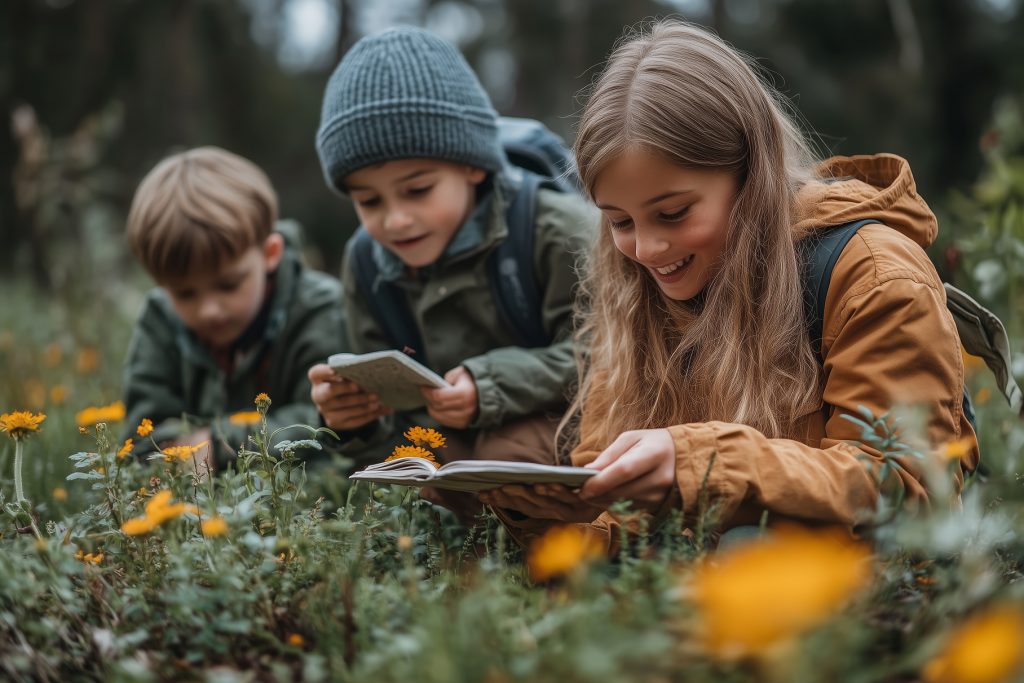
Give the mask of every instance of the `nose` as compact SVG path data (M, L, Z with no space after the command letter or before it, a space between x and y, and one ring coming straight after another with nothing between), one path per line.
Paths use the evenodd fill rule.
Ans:
M384 222L384 228L389 231L398 232L406 229L412 225L412 217L411 213L401 206L395 206L387 211Z
M217 322L222 318L223 307L218 297L212 296L206 296L200 303L198 311L200 320L204 322Z
M667 251L670 245L668 241L655 230L649 229L643 229L638 226L634 228L635 248L635 253L636 259L642 263L649 263L656 260L662 254Z

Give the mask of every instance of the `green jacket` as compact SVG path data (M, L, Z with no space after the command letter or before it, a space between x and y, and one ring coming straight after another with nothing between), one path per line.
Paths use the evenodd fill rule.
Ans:
M159 443L210 425L218 464L229 461L252 427L230 424L227 417L236 412L255 410L254 399L259 392L267 392L273 403L267 416L270 430L293 424L320 425L318 413L311 401L307 370L314 364L325 361L328 356L345 350L345 330L340 283L329 275L308 269L301 261L298 250L289 242L275 275L272 296L261 316L266 322L252 343L236 350L234 368L229 377L174 312L166 293L158 288L149 292L133 333L124 374L124 400L127 412L125 438L132 436L141 419L150 418L156 427L152 436ZM279 435L276 440L307 438L308 434L295 430Z
M479 430L496 428L516 418L538 414L563 412L576 375L572 344L573 298L578 279L577 264L592 239L599 218L595 209L578 196L542 189L537 194L534 270L542 292L543 320L555 343L545 348L516 347L516 339L503 325L488 282L487 256L507 237L505 196L510 196L508 181L499 176L492 190L484 196L436 263L411 276L401 261L377 242L372 246L380 278L395 282L407 293L410 308L422 333L426 354L433 369L441 374L462 364L474 377L478 393L478 416L462 436L471 437ZM340 452L364 461L383 459L402 438L400 433L412 425L432 426L448 436L460 431L438 425L422 409L384 418L367 427L341 434ZM350 263L353 257L351 240L347 246L342 272L346 316L349 323L349 347L354 354L392 348L359 292Z

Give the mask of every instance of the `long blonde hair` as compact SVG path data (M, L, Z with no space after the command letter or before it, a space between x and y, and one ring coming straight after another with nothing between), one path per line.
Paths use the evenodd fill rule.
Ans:
M584 302L578 333L580 388L569 416L583 411L600 417L589 421L607 444L623 431L713 420L749 424L771 437L787 434L800 416L814 409L820 398L821 370L805 330L800 272L793 230L798 189L813 178L815 160L804 137L784 109L781 97L757 75L754 65L712 33L684 22L667 20L628 36L615 50L594 86L581 118L574 150L583 184L589 193L606 164L629 147L641 147L685 168L734 172L740 185L729 220L725 253L714 277L697 301L679 302L666 298L646 271L615 248L608 225L604 223L589 256L580 300Z

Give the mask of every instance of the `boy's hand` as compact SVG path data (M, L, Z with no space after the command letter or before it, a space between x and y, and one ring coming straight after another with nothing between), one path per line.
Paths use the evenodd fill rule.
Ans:
M391 410L381 405L376 395L367 393L356 383L338 376L327 364L318 364L309 369L308 374L311 385L311 398L328 427L337 430L352 430L366 425L385 415L391 414Z
M482 502L497 508L512 509L535 519L548 519L571 523L589 523L596 519L606 508L583 501L576 492L561 484L538 484L532 486L511 484L479 493L477 498Z
M421 391L427 402L428 413L439 423L445 426L460 429L468 427L477 414L477 389L471 373L461 365L447 372L444 378L452 388L422 388Z

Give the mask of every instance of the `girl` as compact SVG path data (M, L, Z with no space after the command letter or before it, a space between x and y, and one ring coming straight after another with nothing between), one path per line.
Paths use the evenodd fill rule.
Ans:
M861 441L861 429L845 418L863 405L879 416L898 404L924 407L924 433L932 447L963 438L962 470L973 470L978 460L977 441L962 406L963 369L958 337L939 278L923 249L936 238L937 220L918 194L907 161L889 154L814 161L808 145L773 90L757 76L753 64L711 33L683 22L665 21L619 45L596 84L582 116L575 152L584 186L603 214L603 227L592 250L584 288L590 303L579 333L590 349L580 361L581 381L574 408L579 413L580 442L571 455L573 462L601 470L576 495L561 487L508 487L480 496L483 501L537 520L592 522L615 500L628 499L635 508L655 512L676 504L686 516L695 513L704 480L723 529L757 523L766 510L770 519L853 526L878 502L881 453ZM805 322L798 243L830 227L862 219L877 221L861 228L842 252L832 272L820 342L812 344ZM920 503L927 500L922 460L908 457L882 485ZM605 513L598 522L604 527L615 521Z

